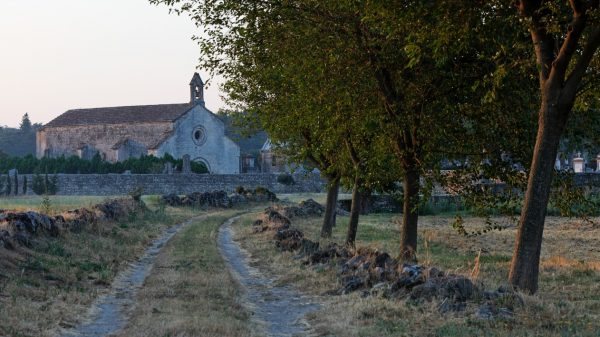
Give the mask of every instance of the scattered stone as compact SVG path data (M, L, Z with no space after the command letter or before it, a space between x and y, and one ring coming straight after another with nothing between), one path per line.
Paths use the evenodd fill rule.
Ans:
M349 276L342 279L342 285L341 294L348 294L361 288L365 285L365 283L363 279L357 276Z
M105 219L111 220L115 220L124 218L134 213L140 209L140 203L131 198L122 198L108 201L101 204L95 205L93 208L100 211L103 215Z
M299 254L294 258L299 259L307 257L308 257L316 253L319 249L319 242L314 242L310 240L303 238L301 242L301 246Z
M163 195L161 198L162 202L168 205L173 207L177 207L182 206L182 200L178 195L174 194L166 194L168 195Z
M239 188L236 193L229 195L225 191L199 192L195 192L182 197L175 194L168 194L161 197L162 202L173 207L187 206L192 207L205 207L230 208L236 205L243 204L250 202L258 202L277 201L276 195L267 189L262 188L258 188L254 190L244 190L243 188Z
M186 206L199 207L208 207L227 208L231 208L233 205L230 199L225 191L214 191L212 192L197 192L189 194L182 199L182 204Z
M55 224L54 219L42 214L30 211L28 212L6 213L3 221L7 221L12 230L16 232L21 232L25 231L31 234L36 234L40 229L45 231L52 236L59 236L59 228Z
M303 201L297 206L277 206L273 208L278 211L283 215L289 219L292 219L298 217L303 217L322 216L325 211L325 207L318 203L312 199L307 200Z
M300 230L291 228L284 228L286 229L281 229L277 231L274 238L276 242L276 246L283 251L294 251L299 249L302 245L303 234Z
M64 227L74 233L79 233L87 226L96 224L98 218L95 212L93 212L85 208L79 208L81 209L70 210L56 217L57 221L62 221Z
M347 249L341 248L335 243L331 243L323 249L317 251L310 256L306 262L308 264L320 264L327 263L333 259L342 258L347 259L350 255Z
M91 208L97 212L84 208L68 211L54 217L32 211L24 212L9 212L3 211L0 215L0 247L7 249L15 249L17 245L28 247L32 247L34 242L34 237L43 235L51 237L57 237L64 231L78 232L90 225L95 225L99 216L105 219L114 220L127 216L141 208L144 205L131 199L124 199L110 200L102 204L97 205Z
M498 308L494 303L486 302L478 308L475 312L475 317L479 319L486 320L492 320L497 318L508 319L513 318L514 314L513 311L507 308Z
M253 223L253 232L275 231L274 239L277 247L283 251L299 251L294 259L305 259L304 264L311 265L316 269L338 268L340 287L327 291L324 295L340 295L360 291L360 296L381 296L392 299L407 299L416 303L435 300L439 300L438 310L442 313L466 311L469 301L487 301L476 310L475 316L481 319L508 318L513 316L514 306L525 304L520 295L510 288L502 287L495 291L482 291L468 277L447 273L435 267L427 267L416 264L401 264L385 252L370 248L360 248L353 252L332 242L325 248L319 248L319 243L306 239L302 231L291 227L291 218L316 214L325 210L312 200L308 200L299 206L284 207L274 206L267 208L260 218Z
M9 232L5 230L1 230L0 233L0 241L5 249L13 250L15 247Z

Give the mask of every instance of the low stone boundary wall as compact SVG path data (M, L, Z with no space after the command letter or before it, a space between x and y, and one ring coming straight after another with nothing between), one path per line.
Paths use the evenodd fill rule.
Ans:
M217 190L232 192L239 186L251 189L259 187L264 187L276 193L325 192L325 181L317 174L293 174L295 185L283 185L276 180L279 174L261 173L255 174L234 174L228 175L206 174L174 174L170 175L162 174L58 174L58 195L87 195L104 196L125 195L141 186L145 194L155 194L160 195L173 193L182 195L197 192L205 192ZM600 193L600 173L574 174L574 182L576 186L586 186L591 191ZM27 195L33 195L31 184L33 180L33 175L19 175L19 195L22 194L23 177L27 177L28 186ZM435 196L443 198L445 196Z
M323 192L325 187L325 183L318 174L293 174L295 184L285 185L277 182L278 174L237 174L227 175L205 174L175 174L171 175L159 174L58 174L58 195L77 195L106 196L125 195L138 188L143 188L143 194L152 195L160 195L173 193L182 195L197 192L205 192L217 190L223 190L227 192L232 192L239 186L250 189L264 187L276 193ZM33 175L27 175L28 187L27 195L33 194L31 187ZM23 187L20 187L19 195ZM19 175L20 180L24 177Z

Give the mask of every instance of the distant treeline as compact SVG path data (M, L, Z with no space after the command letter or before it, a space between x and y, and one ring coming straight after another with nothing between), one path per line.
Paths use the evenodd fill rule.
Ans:
M181 170L183 164L183 160L178 160L167 154L163 157L159 158L152 156L143 156L139 158L131 158L125 161L113 163L103 160L98 153L90 160L85 160L76 156L52 158L43 158L39 159L30 154L24 157L15 157L0 153L0 173L6 174L10 169L17 169L20 174L43 174L47 173L54 174L58 173L69 174L101 174L114 173L121 174L126 171L130 171L134 174L159 174L163 172L165 163L170 162L176 170ZM208 173L206 165L192 161L191 166L192 173Z
M40 124L32 124L27 113L22 118L19 128L1 127L0 125L0 153L4 153L11 156L24 156L30 154L35 154L36 148L36 131L43 126Z

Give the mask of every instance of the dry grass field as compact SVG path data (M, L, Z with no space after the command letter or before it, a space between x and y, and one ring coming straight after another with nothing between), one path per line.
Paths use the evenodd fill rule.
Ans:
M198 336L259 336L248 312L243 306L239 285L231 275L218 251L216 239L219 227L225 220L234 216L240 210L229 210L212 214L205 220L194 222L173 238L160 254L152 272L137 296L137 304L129 324L118 336L127 337Z
M54 336L60 327L73 327L86 312L94 299L107 291L116 274L143 252L144 248L167 227L200 214L207 214L207 219L190 224L174 237L162 250L152 271L138 294L132 317L127 326L118 336L259 336L261 327L253 322L252 315L242 303L241 290L219 254L216 242L218 228L224 220L241 212L256 212L241 217L234 225L236 239L251 256L251 263L268 275L276 277L278 284L291 284L301 291L315 296L321 303L321 309L307 317L313 336L600 336L600 226L574 219L548 217L545 234L539 293L534 296L522 295L523 304L515 304L513 317L487 320L476 317L477 303L470 303L464 311L440 313L437 302L416 303L379 297L362 297L359 292L339 296L323 295L328 291L339 287L338 266L334 263L309 266L294 258L295 253L282 253L275 248L272 232L252 234L251 224L264 206L222 211L159 207L157 197L145 197L150 210L120 221L100 223L79 233L68 233L56 239L40 238L31 250L20 246L18 251L0 250L0 336ZM478 286L492 290L504 284L507 277L515 232L514 219L497 218L507 229L469 238L459 235L451 226L453 218L449 216L422 216L420 220L419 263L470 277ZM398 216L391 214L376 214L361 217L356 245L371 247L397 255L399 233ZM348 217L339 217L332 240L323 241L319 237L321 218L293 218L293 226L301 229L307 238L325 245L331 242L343 243ZM51 204L53 212L94 204L106 198L53 197ZM41 198L1 199L0 208L27 210L41 207ZM484 218L465 217L466 230L473 231L484 227ZM292 203L311 196L322 203L322 195L280 195ZM479 255L478 273L472 274Z
M543 250L539 293L534 296L523 295L524 304L515 306L514 316L510 318L486 320L475 317L476 303L471 303L464 312L440 314L436 302L416 304L403 300L392 300L376 297L361 298L359 292L340 296L322 296L325 292L339 287L336 264L305 266L290 253L278 252L272 240L273 233L252 234L251 223L257 216L248 215L236 224L237 239L251 255L256 266L269 273L278 274L280 283L291 283L303 291L319 296L323 301L323 309L309 317L315 335L322 336L600 336L600 227L579 220L553 217L547 219ZM451 226L453 218L445 216L422 216L420 220L419 263L470 277L481 287L492 290L506 282L516 230L512 219L494 219L506 225L507 229L469 238L459 235ZM382 214L362 217L359 225L357 246L368 246L397 255L399 235L397 215ZM308 239L328 243L319 239L320 219L293 219L293 226L301 229ZM342 243L345 235L347 218L340 216L331 241ZM484 226L484 218L465 218L467 230L475 230ZM473 276L475 260L480 253L479 272Z
M0 331L0 336L18 337L23 336L55 336L58 328L74 326L95 298L107 291L115 275L140 255L148 244L166 228L200 213L198 210L189 209L159 208L149 199L150 210L132 215L120 221L102 221L93 226L88 226L78 233L66 232L57 238L37 237L32 249L20 246L13 250L0 249ZM93 197L76 199L71 197L53 197L52 208L58 212L64 208L87 207L91 202L105 200ZM39 210L39 198L13 199L0 200L0 209Z

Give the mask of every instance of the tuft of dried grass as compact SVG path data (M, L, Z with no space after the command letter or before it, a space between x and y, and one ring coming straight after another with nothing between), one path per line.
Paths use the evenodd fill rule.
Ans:
M306 317L318 335L345 336L522 336L597 336L600 326L600 273L598 267L600 260L600 228L568 224L571 220L558 217L548 217L544 237L539 293L535 296L521 295L522 301L508 298L505 306L515 308L513 319L481 320L475 316L476 303L470 303L464 312L441 314L438 309L440 304L434 301L416 305L403 300L392 300L379 297L361 298L359 294L320 297L324 300L322 310ZM499 218L494 220L507 225L507 229L467 239L451 228L452 216L421 216L419 224L421 262L455 273L470 276L486 289L493 290L506 283L516 232L515 219ZM279 275L281 283L291 284L308 293L321 294L339 286L336 265L303 266L294 257L294 253L279 253L272 242L272 234L251 234L250 225L254 218L249 216L236 224L237 238L254 260L254 265L265 272ZM362 217L358 229L357 245L386 251L394 256L398 249L399 232L396 215L371 215ZM300 228L307 238L325 245L331 242L343 242L346 230L347 217L339 217L331 239L324 240L319 237L320 219L294 219L293 226ZM485 218L467 217L464 225L473 230L485 227Z
M259 336L249 314L243 306L239 286L230 274L228 269L219 254L216 242L216 234L219 226L228 218L234 215L236 211L226 211L210 216L205 220L193 223L179 233L170 241L159 255L153 270L138 294L135 308L129 324L118 336L134 337L190 336Z

